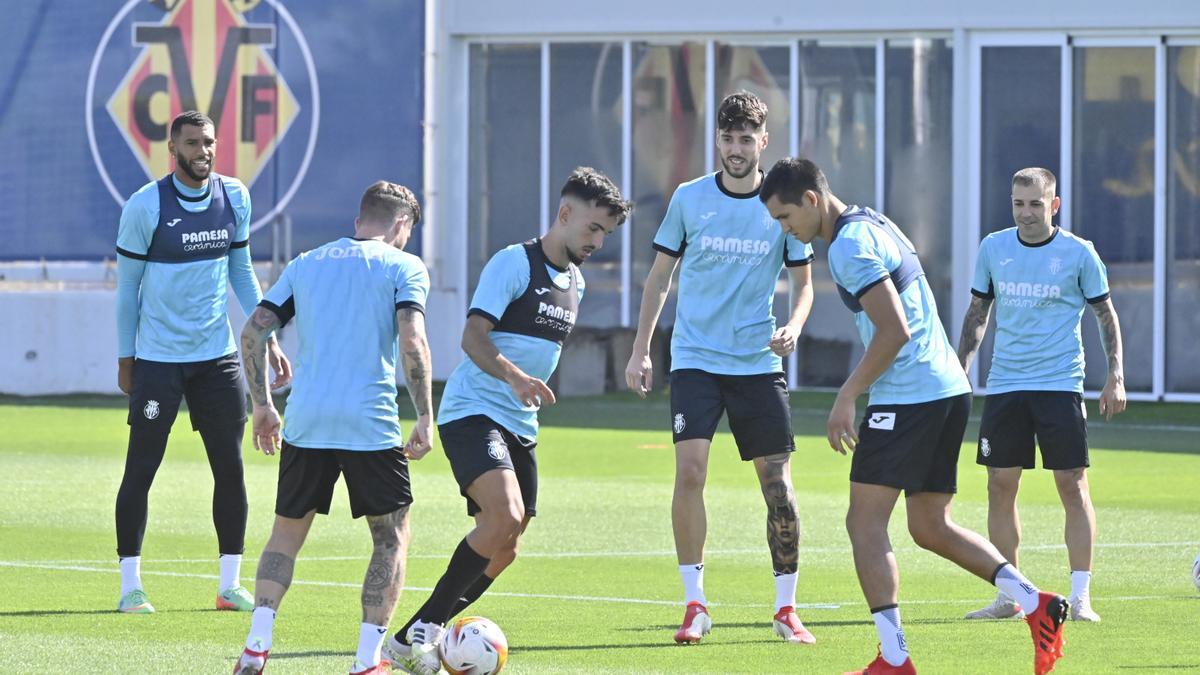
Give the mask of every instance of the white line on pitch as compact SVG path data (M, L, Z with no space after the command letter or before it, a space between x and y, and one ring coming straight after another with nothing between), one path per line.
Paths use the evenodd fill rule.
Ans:
M489 591L489 596L572 601L599 602L672 606L680 604L678 600L661 600L599 596L564 595L532 593L494 592ZM78 565L56 565L37 563L24 563L0 560L0 567L119 574L119 569L90 567ZM1161 594L1136 596L1095 596L1097 600L1114 602L1181 599L1182 595ZM901 601L906 605L963 604L979 604L980 598L967 599L909 599ZM361 582L351 582L293 580L292 585L346 588L361 588ZM825 603L797 603L797 609L824 609L835 610L847 606L862 605L862 600ZM218 575L143 570L143 575L201 579L219 579ZM758 608L766 605L741 603L729 604L712 602L711 607ZM406 586L403 590L429 592L433 588Z
M667 557L676 555L676 551L663 549L656 551L520 552L519 558L566 558ZM1115 542L1094 544L1096 549L1156 548L1187 548L1200 547L1200 542L1190 541L1174 542ZM80 565L113 563L116 558L99 560L26 560L8 561L16 564ZM303 556L298 558L299 562L323 562L368 560L369 554L354 556ZM749 555L763 553L766 547L749 549L720 549L707 551L705 555L716 556ZM150 558L146 561L151 564L199 564L215 562L215 558L162 559ZM799 553L824 554L851 553L850 547L806 547L802 545ZM1066 545L1060 544L1022 544L1021 549L1027 551L1042 551L1065 550ZM408 554L408 559L446 559L449 554L441 553ZM897 546L899 551L916 551L915 547ZM244 558L246 564L255 562L256 558ZM7 564L0 560L0 565Z

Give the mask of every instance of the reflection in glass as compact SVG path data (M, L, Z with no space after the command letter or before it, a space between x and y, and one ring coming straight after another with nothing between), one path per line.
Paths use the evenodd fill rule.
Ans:
M1200 333L1200 314L1197 310L1197 301L1200 297L1200 47L1170 47L1168 51L1167 92L1167 230L1167 305L1166 314L1167 346L1166 391L1200 391L1200 360L1195 358L1197 337Z
M1091 241L1107 267L1112 300L1119 316L1123 335L1126 390L1148 391L1152 384L1153 322L1154 113L1155 73L1153 48L1076 48L1074 52L1073 229L1080 236ZM1084 317L1083 330L1087 365L1085 388L1102 389L1108 369L1095 320Z
M1061 160L1061 47L1019 47L982 47L981 77L980 204L980 240L988 234L1014 226L1011 202L1011 178L1016 171L1026 167L1041 166L1059 175ZM977 360L981 384L985 382L990 369L995 331L989 329L979 351Z
M875 207L875 46L830 46L810 41L799 44L799 98L794 109L799 118L799 155L815 162L826 174L833 192L848 204ZM840 386L863 350L851 317L838 298L826 262L827 243L817 240L813 244L816 257L812 270L815 293L813 309L797 349L798 383L802 386Z
M633 197L636 202L636 210L627 227L632 227L631 313L636 323L645 279L655 255L652 243L673 192L679 184L701 176L704 172L704 143L713 142L704 131L705 71L705 45L699 41L670 46L640 43L635 45L632 90ZM669 301L658 324L665 327L674 323L674 303Z
M540 230L540 75L540 45L471 45L470 52L470 123L468 183L468 290L473 294L482 267L494 253L505 246L537 236Z
M885 210L914 243L937 303L943 324L949 335L951 318L952 232L951 158L952 135L952 51L946 40L915 39L888 42L885 65Z
M549 197L548 212L551 222L556 217L562 184L573 169L579 166L590 166L603 172L619 187L621 183L621 95L622 49L620 43L569 43L550 45L550 100ZM587 282L586 299L579 315L579 326L612 327L620 324L621 277L621 234L619 230L607 237L602 248L591 256L583 270Z

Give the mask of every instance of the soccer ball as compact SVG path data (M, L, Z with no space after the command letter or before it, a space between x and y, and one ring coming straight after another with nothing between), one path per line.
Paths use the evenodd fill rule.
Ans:
M508 646L506 637L495 623L485 618L472 616L459 619L449 629L444 636L441 645L441 659L447 671L454 675L492 675L501 671L507 660Z
M1200 554L1198 554L1193 563L1192 572L1192 579L1197 590L1200 590Z

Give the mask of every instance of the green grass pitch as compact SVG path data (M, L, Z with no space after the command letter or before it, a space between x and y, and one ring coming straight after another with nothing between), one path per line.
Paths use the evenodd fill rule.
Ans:
M670 640L683 612L669 521L673 466L666 398L659 391L646 403L625 395L563 401L543 413L539 508L517 561L471 611L499 622L509 638L511 673L836 673L864 665L875 656L876 636L856 581L844 526L849 460L831 452L824 439L825 394L793 395L798 448L792 466L803 530L798 598L801 617L819 640L813 647L784 644L771 631L773 585L765 538L764 510L751 467L740 462L728 432L715 439L706 494L709 524L706 587L715 624L712 635L699 646L678 647ZM144 581L158 614L128 617L114 612L119 590L112 509L122 470L127 431L122 399L69 398L42 400L0 399L0 671L24 673L76 670L100 673L229 673L249 625L249 615L214 611L216 541L210 519L211 479L199 440L182 413L150 497L150 516L143 554ZM1100 525L1092 593L1102 624L1069 624L1061 673L1145 673L1200 669L1200 599L1188 572L1200 545L1200 407L1139 403L1112 424L1101 423L1091 402L1093 452L1092 487ZM992 587L912 544L905 531L902 504L893 518L892 537L901 570L901 608L913 659L922 673L1030 673L1032 648L1024 622L964 623L961 615L991 600ZM340 486L330 516L317 519L280 612L269 673L345 673L353 659L360 619L357 591L371 550L366 524L352 520ZM443 455L438 450L412 467L415 497L406 584L393 627L423 601L470 522ZM1060 505L1047 472L1027 472L1020 500L1024 531L1023 570L1041 587L1065 592L1069 584ZM277 459L258 455L246 441L250 510L244 581L252 587L256 561L272 521ZM986 532L985 473L974 464L974 424L962 454L955 514L959 523Z

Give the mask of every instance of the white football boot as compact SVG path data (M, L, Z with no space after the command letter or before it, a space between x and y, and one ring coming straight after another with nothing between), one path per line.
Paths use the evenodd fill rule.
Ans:
M1069 613L1071 621L1100 622L1101 618L1091 607L1089 594L1085 594L1080 596L1070 598L1068 601L1070 605L1070 609Z
M392 638L387 642L385 650L394 667L412 675L437 675L443 672L440 656L440 643L446 631L444 627L438 624L417 621L409 629L407 636L410 644L405 655L402 643Z
M981 609L966 614L964 618L969 620L984 619L1005 619L1015 617L1020 618L1024 618L1025 614L1019 605L1012 599L1002 594L998 594L994 601L989 605Z

